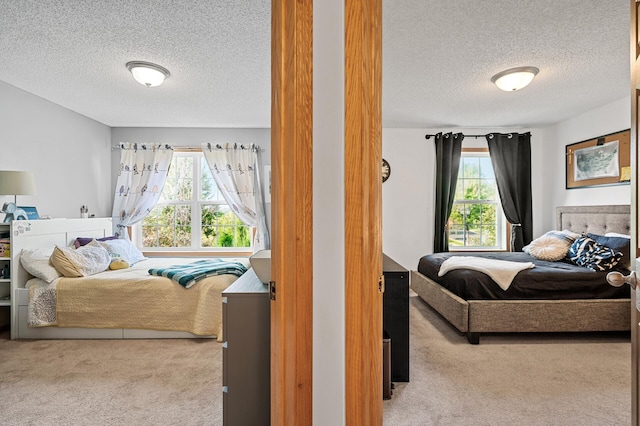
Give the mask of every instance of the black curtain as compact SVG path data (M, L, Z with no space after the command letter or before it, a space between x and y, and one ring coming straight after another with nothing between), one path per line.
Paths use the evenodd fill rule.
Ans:
M435 135L436 160L435 213L434 236L434 245L433 249L434 253L443 252L448 251L448 233L447 224L452 208L458 175L462 146L462 141L465 136L461 133L454 134L450 133L445 134L439 133Z
M523 134L514 133L506 134L500 134L494 133L486 135L489 151L503 210L507 219L511 224L511 251L519 251L532 240L533 233L532 216L531 163L530 132Z

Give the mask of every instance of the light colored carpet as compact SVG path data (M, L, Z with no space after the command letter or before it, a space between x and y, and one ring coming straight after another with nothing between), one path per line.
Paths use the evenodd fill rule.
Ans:
M628 334L499 335L482 336L480 346L468 345L467 340L413 293L410 299L410 383L397 383L392 399L384 402L384 424L392 425L630 425L630 347ZM0 334L0 425L218 425L222 423L221 363L221 344L211 340L131 340L11 341L7 332Z
M10 341L6 332L0 342L0 424L5 425L221 425L222 419L221 344L213 340L68 340Z
M410 383L397 383L392 399L384 402L384 425L391 425L581 425L631 425L631 362L629 333L510 334L502 335L498 334L481 336L480 345L472 345L413 292L410 302Z

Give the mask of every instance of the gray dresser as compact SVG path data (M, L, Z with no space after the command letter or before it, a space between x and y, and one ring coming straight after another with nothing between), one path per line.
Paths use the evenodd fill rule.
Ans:
M250 269L223 292L223 362L223 423L230 426L249 425L270 425L270 303L268 287L259 280L253 270Z

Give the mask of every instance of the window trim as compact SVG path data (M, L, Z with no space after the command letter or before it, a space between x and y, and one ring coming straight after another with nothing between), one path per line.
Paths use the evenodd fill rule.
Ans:
M460 248L457 246L454 247L450 246L449 249L450 252L463 252L467 253L480 252L509 252L511 244L511 225L504 214L500 200L497 201L505 223L504 230L504 248L496 247L485 248L479 247L471 247L467 248L465 247ZM481 153L486 153L486 156L490 158L490 156L488 148L462 148L461 159L466 155L474 157ZM449 233L449 229L447 227L447 234ZM454 206L456 203L454 198L454 200ZM457 183L456 184L456 190L457 188Z
M142 221L140 221L129 228L129 235L132 240L145 256L154 257L190 257L194 256L207 257L243 257L253 255L253 244L255 233L255 227L246 226L250 231L251 235L249 247L201 247L202 242L201 233L191 233L191 247L145 247L142 243ZM192 200L172 200L167 202L163 202L162 205L184 205L186 201L192 207L191 212L192 223L202 223L201 207L207 205L223 205L229 207L229 205L223 197L224 202L204 200L200 200L200 191L196 191L195 184L193 184ZM181 156L193 158L194 168L193 183L198 182L198 190L202 177L202 171L200 165L200 161L205 157L201 148L175 148L173 153ZM199 165L195 168L196 163ZM201 224L199 228L201 232ZM195 206L199 207L194 209Z

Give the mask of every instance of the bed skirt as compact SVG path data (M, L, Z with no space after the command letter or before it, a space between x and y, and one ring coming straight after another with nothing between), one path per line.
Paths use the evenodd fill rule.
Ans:
M631 317L631 300L627 298L619 299L582 299L560 300L476 300L466 301L416 271L411 271L411 287L422 299L439 313L461 332L466 333L470 343L479 343L479 333L508 332L575 332L598 331L630 331Z

